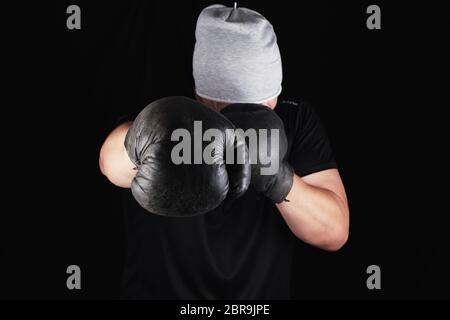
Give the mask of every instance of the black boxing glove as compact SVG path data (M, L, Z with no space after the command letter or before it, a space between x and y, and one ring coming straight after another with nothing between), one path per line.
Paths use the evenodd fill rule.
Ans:
M228 119L219 113L191 99L183 97L168 97L156 101L144 108L134 121L125 138L125 147L132 162L136 165L137 173L131 184L131 190L134 197L141 206L150 212L160 215L171 216L192 216L205 213L218 207L227 196L235 198L243 194L247 189L250 183L251 173L249 164L237 164L227 165L225 155L227 150L240 149L245 148L245 143L235 143L234 135L228 130L234 131L234 126ZM207 129L215 129L216 134L207 134ZM204 154L210 154L209 160L205 162ZM179 139L185 134L189 135L188 139Z
M268 107L257 104L233 104L228 106L221 111L236 127L243 130L248 143L250 142L247 129L255 129L257 133L257 143L252 145L248 145L251 167L251 187L265 195L275 203L280 203L285 200L292 187L294 171L292 167L287 161L287 156L288 142L285 131L283 122L273 110ZM261 129L267 129L267 140L259 134ZM278 162L278 170L275 172L270 172L269 168ZM272 130L273 129L278 129L278 140ZM265 145L267 149L260 147ZM267 141L261 141L262 138Z

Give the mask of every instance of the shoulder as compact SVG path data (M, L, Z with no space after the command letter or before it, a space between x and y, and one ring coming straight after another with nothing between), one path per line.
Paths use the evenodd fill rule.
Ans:
M317 118L317 116L311 104L302 98L293 99L281 97L277 105L274 110L283 121L285 124L285 126L293 127L297 129L304 127L309 122Z
M293 99L291 98L280 98L275 109L276 113L301 114L307 114L313 112L313 108L309 102L302 98Z

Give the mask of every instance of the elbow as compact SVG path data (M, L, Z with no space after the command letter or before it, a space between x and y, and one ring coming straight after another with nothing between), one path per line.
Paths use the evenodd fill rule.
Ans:
M99 167L101 172L106 178L109 182L116 186L121 187L122 187L121 183L120 182L116 177L114 173L114 169L109 158L104 156L103 157L101 153L100 155L99 160Z
M322 249L332 252L334 252L338 251L347 243L349 234L348 229L347 230L343 230L338 232L329 238L326 245L323 246Z
M100 155L99 160L99 167L102 174L105 175L104 167L104 163L102 158Z
M106 166L107 168L106 161L104 152L104 148L102 147L100 151L99 158L99 167L102 174L107 177Z
M107 148L102 147L100 151L99 158L99 168L101 172L111 183L115 184L114 182L114 178L112 161L111 157L108 153Z
M327 231L323 230L319 233L314 236L307 237L296 234L297 238L313 246L326 251L333 252L339 251L348 241L349 233L348 228L343 227L341 228L334 228L336 229Z
M136 173L134 164L130 159L125 148L124 142L130 123L125 123L111 132L101 147L99 154L98 164L101 172L110 182L116 186L124 188L130 188L133 179Z
M332 227L328 233L328 238L324 247L323 245L323 249L331 252L335 252L339 250L344 247L348 240L349 236L349 228L350 224L349 219L349 212L348 207L349 206L345 205L345 209L343 209L340 215L341 219L335 222L334 227Z
M125 161L121 157L116 150L111 150L111 148L106 147L102 147L99 157L99 168L102 174L106 177L109 182L118 187L123 188L130 188L133 179L135 174L134 165L129 159L126 164L122 163Z
M347 223L343 223L343 224L335 227L332 231L328 233L328 236L321 248L327 251L334 252L338 251L339 250L347 243L349 235L349 224Z

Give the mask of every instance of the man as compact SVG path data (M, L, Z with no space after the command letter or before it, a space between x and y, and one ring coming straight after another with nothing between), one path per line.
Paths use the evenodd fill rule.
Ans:
M289 299L293 245L297 238L316 247L331 251L339 250L347 241L349 226L349 214L345 191L324 130L313 109L303 100L296 101L280 99L282 77L281 60L274 31L270 23L257 12L244 8L228 8L218 4L204 9L198 18L193 66L197 100L212 109L222 113L237 127L252 128L252 123L258 128L267 122L268 129L281 118L281 135L287 138L284 169L271 184L271 191L257 184L262 180L252 174L250 188L241 196L226 206L220 206L202 215L185 218L152 215L130 198L126 210L126 226L128 234L128 256L124 274L123 291L125 298L178 299ZM126 137L133 122L128 122L119 126L108 136L100 152L100 168L111 182L120 187L129 188L136 174L136 164L130 160L130 152Z

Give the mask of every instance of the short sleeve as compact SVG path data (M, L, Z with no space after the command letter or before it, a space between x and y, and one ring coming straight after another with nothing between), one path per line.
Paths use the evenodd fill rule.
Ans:
M325 130L317 114L312 107L312 106L303 100L296 101L290 100L283 100L275 109L284 122L287 136L289 141L289 162L293 167L296 174L303 176L329 169L337 168L337 166L331 146Z

